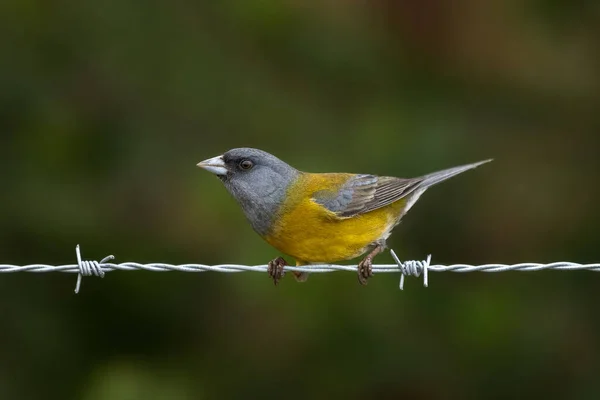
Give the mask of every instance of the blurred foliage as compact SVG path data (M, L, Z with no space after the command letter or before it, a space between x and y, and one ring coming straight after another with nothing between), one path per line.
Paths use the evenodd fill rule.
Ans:
M267 149L302 170L364 172L407 177L493 156L493 163L432 189L406 217L389 242L405 259L420 259L431 252L435 263L598 261L600 109L600 2L580 0L339 1L254 0L206 2L60 1L10 0L0 3L0 139L2 191L0 206L0 262L15 264L74 262L74 244L81 243L85 259L98 259L114 253L119 261L260 264L279 255L252 232L235 203L216 179L194 167L197 162L233 147L250 146ZM528 397L594 399L600 397L600 350L599 277L590 272L548 272L488 274L433 274L428 290L409 278L405 292L397 291L397 276L378 276L364 289L353 274L319 274L300 286L288 277L277 289L261 274L114 273L103 279L87 278L79 296L71 294L76 277L66 274L6 274L0 278L0 399L70 399L333 398L501 398Z

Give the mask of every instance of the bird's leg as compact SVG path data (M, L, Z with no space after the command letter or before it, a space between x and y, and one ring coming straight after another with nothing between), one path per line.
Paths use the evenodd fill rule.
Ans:
M309 274L308 272L304 272L292 271L297 282L305 282L308 278Z
M284 266L288 264L282 257L278 257L270 261L269 261L267 270L269 277L273 279L274 284L277 285L279 281L284 275Z
M297 282L305 282L308 278L309 274L308 272L292 271L294 277ZM296 259L296 266L299 267L309 265L312 263Z
M372 266L372 261L375 256L380 253L384 250L384 246L377 244L373 250L358 264L358 270L357 268L359 284L366 285L368 279L373 275Z

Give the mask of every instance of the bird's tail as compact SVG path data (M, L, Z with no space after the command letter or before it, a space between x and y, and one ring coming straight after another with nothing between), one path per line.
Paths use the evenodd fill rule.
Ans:
M426 190L431 186L471 169L488 162L492 161L491 159L455 167L435 172L416 178L412 178L410 187L406 192L404 196L406 196L407 200L403 213L404 214L409 210Z
M439 171L429 174L425 175L420 178L420 182L417 186L420 188L424 189L455 176L468 170L475 168L480 165L490 162L492 159L482 161L478 162L455 167Z

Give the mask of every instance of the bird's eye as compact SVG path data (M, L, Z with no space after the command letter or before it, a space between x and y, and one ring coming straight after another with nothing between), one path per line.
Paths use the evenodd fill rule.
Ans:
M254 165L252 161L245 159L247 160L242 160L239 164L240 168L244 170L248 170L252 168L253 166Z

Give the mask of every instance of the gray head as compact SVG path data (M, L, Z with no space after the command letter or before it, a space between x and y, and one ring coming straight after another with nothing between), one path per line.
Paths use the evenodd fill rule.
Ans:
M222 155L208 159L197 164L200 167L214 174L221 179L227 189L239 203L252 226L259 234L264 235L268 233L274 216L277 212L284 198L288 187L297 177L299 172L289 165L272 155L261 150L250 148L237 148L228 151Z

